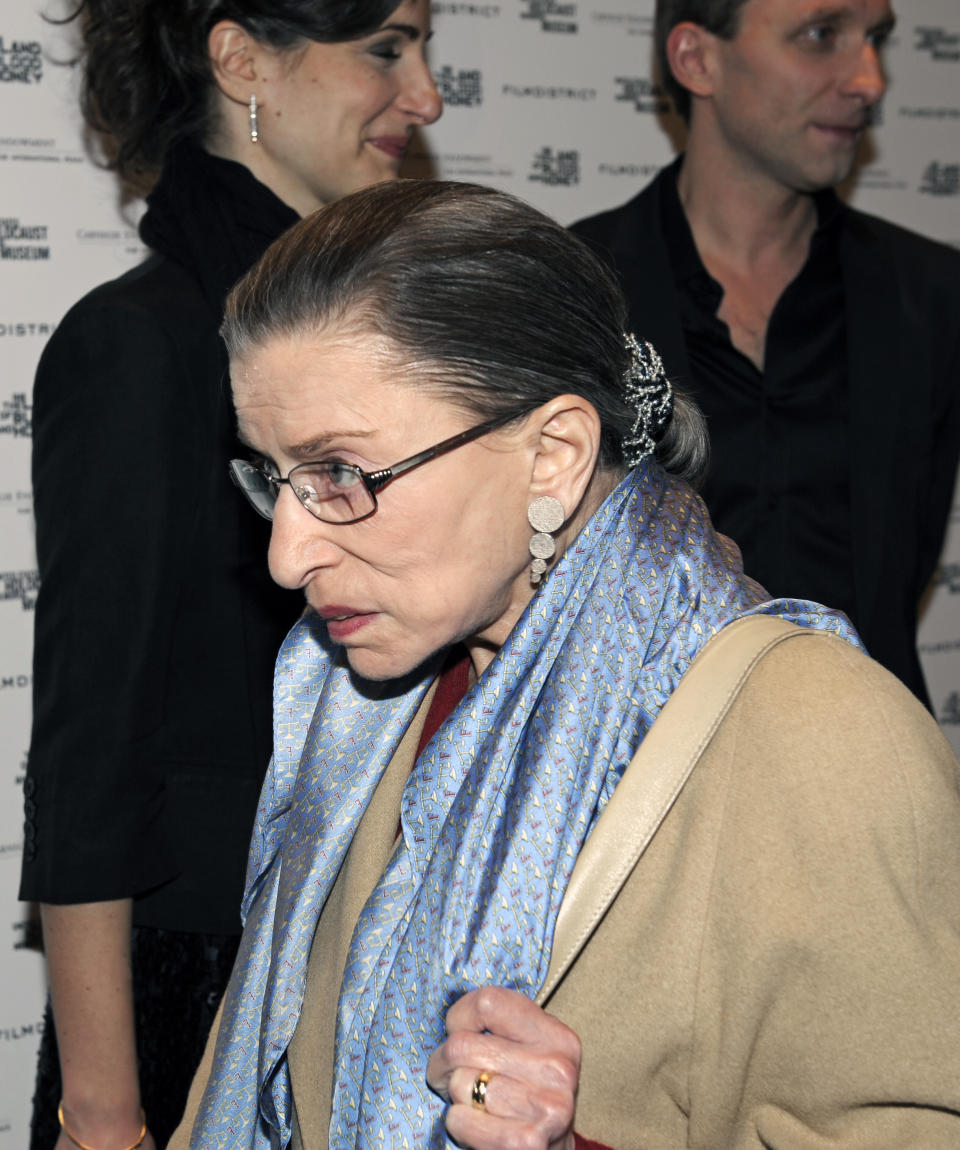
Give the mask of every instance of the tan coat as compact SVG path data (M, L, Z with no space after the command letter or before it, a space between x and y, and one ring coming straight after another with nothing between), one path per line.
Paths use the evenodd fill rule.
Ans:
M908 1150L956 1150L960 1145L960 767L929 715L891 675L837 639L821 634L774 649L755 670L631 877L546 1007L579 1032L584 1051L576 1124L579 1133L621 1150ZM351 927L393 843L401 784L416 744L412 737L400 750L338 881L313 950L304 1011L289 1056L303 1145L308 1150L325 1148L329 1112L333 999ZM202 1067L189 1104L194 1112L206 1070ZM171 1146L183 1148L191 1112Z

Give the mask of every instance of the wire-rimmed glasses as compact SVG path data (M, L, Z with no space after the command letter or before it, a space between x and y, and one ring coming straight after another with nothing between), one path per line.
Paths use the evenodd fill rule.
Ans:
M486 434L517 418L516 412L491 419L447 439L389 467L367 472L355 465L337 460L303 463L292 468L287 477L281 477L271 463L234 459L229 464L231 477L260 515L269 520L273 519L274 508L282 486L288 485L302 505L317 519L327 523L345 525L365 520L377 510L377 492L401 475Z

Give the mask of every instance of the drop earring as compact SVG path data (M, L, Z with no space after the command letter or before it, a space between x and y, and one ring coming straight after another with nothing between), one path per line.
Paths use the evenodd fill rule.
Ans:
M565 520L565 511L560 501L551 496L541 496L533 499L528 508L528 521L535 533L530 539L529 548L532 559L530 570L531 583L537 584L547 569L547 562L556 552L556 543L551 534L560 528Z
M259 140L258 106L256 94L251 94L249 101L249 130L250 140L252 144L257 144Z

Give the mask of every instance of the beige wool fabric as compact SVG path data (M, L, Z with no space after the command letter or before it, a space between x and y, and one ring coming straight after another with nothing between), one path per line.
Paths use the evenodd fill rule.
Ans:
M584 1050L576 1123L577 1132L620 1150L954 1150L960 1147L960 766L930 716L891 675L840 640L819 634L772 649L753 672L648 849L546 1007L580 1034ZM410 768L426 709L422 709L378 789L326 907L314 942L303 1013L289 1053L298 1120L294 1146L317 1150L327 1147L336 993L354 923L392 848L403 781ZM208 1070L212 1040L172 1148L184 1150Z

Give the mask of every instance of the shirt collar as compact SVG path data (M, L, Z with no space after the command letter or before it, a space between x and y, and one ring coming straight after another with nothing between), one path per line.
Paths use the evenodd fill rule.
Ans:
M679 197L677 179L683 159L682 153L663 172L660 221L667 248L670 253L675 283L679 286L683 285L714 300L718 306L723 293L722 286L709 274L698 252L686 214ZM836 237L845 206L831 187L813 194L817 216L817 224L810 247L818 246L826 239Z

